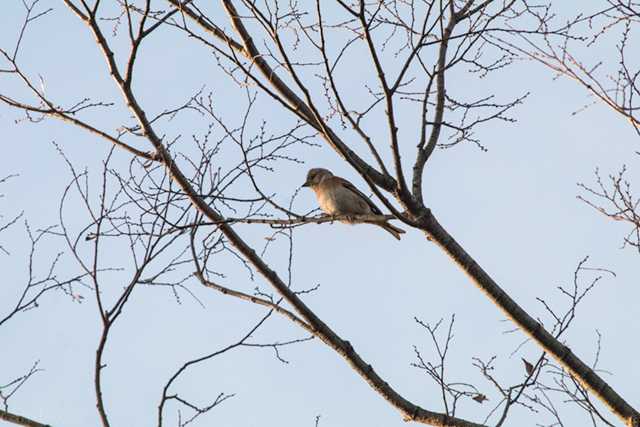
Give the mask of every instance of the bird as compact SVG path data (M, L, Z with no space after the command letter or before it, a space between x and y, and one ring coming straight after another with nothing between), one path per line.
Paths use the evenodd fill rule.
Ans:
M313 168L308 171L305 183L301 187L309 187L314 191L320 207L322 211L329 215L382 215L381 210L366 196L355 187L352 183L345 179L334 175L331 171L323 168ZM367 221L367 222L381 227L391 234L400 241L400 234L406 233L404 230L394 226L385 219ZM347 218L340 221L344 223L355 223Z
M527 375L530 376L534 373L534 366L530 362L523 358L521 358L524 364Z

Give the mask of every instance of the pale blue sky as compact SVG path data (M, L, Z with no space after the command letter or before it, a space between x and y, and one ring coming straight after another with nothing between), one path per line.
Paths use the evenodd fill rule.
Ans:
M626 228L623 224L609 222L578 200L576 182L593 183L593 170L599 166L605 175L629 164L631 178L640 179L636 166L637 137L626 122L599 104L577 115L571 114L590 100L581 88L564 79L554 80L548 69L524 61L481 81L457 75L448 82L453 91L482 93L489 90L511 98L531 90L531 96L511 114L519 120L516 124L490 123L477 133L488 150L485 154L470 144L436 152L425 173L425 197L440 221L517 302L534 317L546 316L536 296L563 305L555 286L570 283L578 261L589 254L591 266L613 269L617 278L606 277L578 309L578 319L565 338L572 350L589 363L593 361L597 328L604 336L599 366L614 374L603 377L634 406L640 405L637 389L640 373L636 360L638 325L637 252L620 248ZM439 394L430 379L412 366L414 344L428 357L434 350L426 334L413 321L414 315L429 323L456 313L456 330L448 366L452 379L473 383L495 403L499 396L471 365L471 358L498 355L497 376L513 383L524 377L520 356L534 359L540 351L528 343L516 357L508 356L523 338L520 334L503 335L511 326L444 254L415 231L409 231L399 243L375 227L322 224L300 227L295 234L293 285L297 290L322 284L319 290L305 301L363 356L396 390L427 409L442 411ZM196 368L178 383L176 390L202 404L222 392L237 395L202 418L200 425L243 426L312 426L316 415L322 415L320 426L404 426L403 419L359 378L340 357L316 340L281 350L290 365L281 364L270 349L240 348ZM185 294L179 306L169 290L140 288L114 329L106 354L105 399L114 426L153 426L162 385L182 362L226 346L241 337L264 313L260 308L201 288L193 279L188 285L205 304L205 310ZM20 315L0 329L0 385L27 370L36 359L43 369L11 401L11 410L57 426L98 426L92 377L99 322L91 292L84 290L85 302L77 305L59 292L44 297L39 308ZM33 229L57 223L59 199L71 176L51 142L59 144L80 171L86 166L98 180L97 169L110 147L103 141L63 123L50 120L38 124L16 123L18 112L0 106L0 134L5 147L0 160L0 175L21 174L1 188L0 212L8 218L23 210ZM35 25L25 37L20 63L32 76L43 75L49 97L68 102L88 96L115 102L118 108L91 113L85 117L111 132L128 116L89 32L60 2L54 2L54 11ZM217 68L213 56L174 32L165 31L143 47L136 91L151 113L179 104L203 86L212 91L225 119L237 125L245 104L241 94ZM303 181L308 167L324 166L364 188L364 184L328 146L294 152L306 165L287 164L263 178L266 188L284 204ZM15 301L26 279L27 238L21 225L0 235L0 242L12 255L0 254L0 264L5 273L0 290L0 316ZM0 24L0 43L4 49L12 45L23 15L21 1L6 2ZM254 338L254 343L305 337L299 329L276 317ZM162 129L173 135L203 134L208 123L195 114L187 114ZM224 284L249 292L257 285L268 288L259 278L255 283L230 259ZM259 101L256 117L278 126L292 120L266 99ZM260 225L243 225L236 229L259 248L271 231ZM489 407L470 401L460 405L459 416L480 422ZM533 425L550 421L518 408L507 425ZM283 241L266 258L286 278L286 248ZM76 230L87 224L87 213L70 205L65 218ZM54 253L66 249L61 241L51 240L42 247L40 272ZM295 203L302 212L317 206L311 191L302 191ZM114 265L127 261L118 248L104 248ZM22 93L13 80L3 79L0 86L16 94ZM583 414L570 414L566 425L585 425ZM130 156L118 152L115 165L124 170ZM72 259L63 259L60 276L73 267ZM593 61L611 51L593 48ZM383 123L372 131L384 142ZM167 410L168 426L175 417L174 408ZM355 68L349 84L360 81Z

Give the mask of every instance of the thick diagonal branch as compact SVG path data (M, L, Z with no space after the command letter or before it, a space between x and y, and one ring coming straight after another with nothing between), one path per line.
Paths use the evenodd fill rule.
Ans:
M18 425L28 427L51 427L50 425L41 423L26 417L19 415L6 411L0 409L0 420L6 421Z
M261 73L273 87L291 106L294 110L298 111L308 124L320 132L327 142L348 162L357 170L367 174L375 183L389 192L393 192L397 186L395 180L391 177L378 171L366 162L335 134L327 124L316 114L308 106L278 75L262 56L243 24L233 3L227 0L223 0L223 4L232 17L234 28L242 37L244 45L240 44L217 27L205 21L202 17L187 6L183 5L179 0L166 0L176 7L180 8L184 14L200 25L202 29L222 41L232 49L252 61Z
M630 427L638 427L640 423L640 414L612 388L592 369L573 353L570 348L560 342L513 300L442 226L429 209L425 209L418 221L421 227L450 257L488 297L498 307L524 332L543 348L547 353L551 355L580 382L596 396Z

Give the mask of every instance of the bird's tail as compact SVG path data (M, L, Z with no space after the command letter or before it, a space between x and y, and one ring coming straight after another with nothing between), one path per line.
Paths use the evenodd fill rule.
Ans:
M397 240L401 239L400 233L401 234L407 233L404 230L393 225L386 221L383 222L376 223L376 225L378 225L394 236Z

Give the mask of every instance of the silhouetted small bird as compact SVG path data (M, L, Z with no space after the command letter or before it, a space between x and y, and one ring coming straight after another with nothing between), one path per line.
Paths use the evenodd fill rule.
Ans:
M381 210L367 197L346 179L333 175L329 170L321 168L314 168L309 170L306 180L302 187L310 187L315 193L320 207L327 215L382 215ZM406 231L392 225L385 218L378 221L367 221L367 222L381 227L393 235L396 239L400 240L400 235ZM353 223L347 219L342 219L341 222L348 223Z
M481 404L485 401L488 400L490 400L483 394L479 393L473 397L471 398L475 401Z
M523 362L525 367L526 373L530 376L533 374L534 370L534 366L524 358L521 358Z

